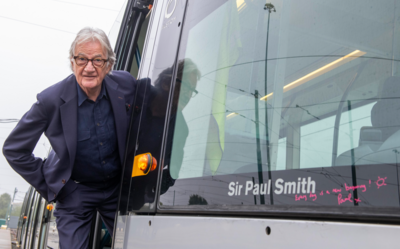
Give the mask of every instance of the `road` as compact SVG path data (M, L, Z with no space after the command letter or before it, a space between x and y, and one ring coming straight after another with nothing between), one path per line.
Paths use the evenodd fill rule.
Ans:
M0 249L11 249L11 243L10 230L0 229Z

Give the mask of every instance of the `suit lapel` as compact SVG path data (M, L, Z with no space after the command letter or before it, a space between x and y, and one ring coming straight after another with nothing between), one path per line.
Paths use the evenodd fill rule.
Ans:
M75 76L72 75L66 82L66 86L62 95L61 94L61 99L66 102L62 105L60 107L61 120L64 136L69 154L70 162L70 166L72 167L75 160L77 140L77 108L78 104L77 97L76 81Z
M123 162L124 158L125 146L127 130L127 117L125 103L125 99L124 94L118 91L118 84L113 80L109 77L107 77L103 80L106 84L106 89L111 102L112 107L113 111L116 129L118 141L118 145L121 163Z

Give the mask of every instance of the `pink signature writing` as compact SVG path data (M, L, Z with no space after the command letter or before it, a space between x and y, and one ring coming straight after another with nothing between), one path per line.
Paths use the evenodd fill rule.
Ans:
M352 199L352 195L350 192L347 197L343 198L343 195L341 194L342 190L341 188L335 189L334 187L331 191L334 193L339 193L338 196L338 204L340 205L346 202L352 202L357 203L361 202L361 199L357 198ZM295 201L299 201L303 200L306 201L309 197L309 200L316 201L318 197L316 196L319 194L314 193L310 193L308 197L307 199L307 195L295 195ZM369 188L372 182L376 184L378 189L383 186L384 186L388 185L386 183L387 177L382 177L378 176L378 179L375 181L371 181L373 180L369 179ZM354 191L357 189L363 190L361 191L366 193L367 189L366 184L353 186L348 186L347 183L344 183L345 189L347 191ZM331 194L329 190L321 190L319 193L320 197L326 194L330 195Z
M352 202L353 202L351 199L351 193L350 193L347 198L342 199L342 194L339 194L338 197L338 204L340 205L345 202L347 201Z
M378 176L378 180L376 181L375 182L377 186L378 189L383 186L387 185L385 182L385 181L387 178L388 177L382 178Z
M366 192L366 186L364 185L351 186L347 186L346 182L345 185L346 191L352 190L354 191L356 189L361 188L364 190L361 192Z
M301 199L305 199L306 202L307 200L307 196L305 195L298 195L300 196L296 195L295 196L295 201L300 201Z
M315 194L310 193L309 197L311 198L315 198L313 200L314 202L317 198L317 195Z

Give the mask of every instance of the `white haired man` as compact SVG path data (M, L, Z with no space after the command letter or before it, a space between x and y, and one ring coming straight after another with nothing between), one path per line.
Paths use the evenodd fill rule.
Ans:
M116 59L107 36L102 30L87 27L81 30L72 43L69 56L73 73L62 81L46 89L37 95L37 101L22 118L4 143L3 152L10 165L46 199L57 203L55 213L59 234L60 248L88 248L90 226L94 214L97 210L112 235L119 190L121 166L124 156L126 137L131 111L130 105L133 103L134 93L137 82L128 72L118 71L111 71ZM32 152L43 132L47 136L53 149L46 160L33 156Z

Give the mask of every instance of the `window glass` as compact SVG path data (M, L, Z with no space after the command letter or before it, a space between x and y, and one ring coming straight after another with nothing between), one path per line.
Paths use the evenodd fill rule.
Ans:
M160 195L162 206L200 205L213 204L253 205L266 204L277 206L282 205L399 207L398 182L399 176L397 162L400 149L400 120L398 113L400 106L399 47L400 29L400 0L381 1L367 0L346 1L310 0L277 0L267 5L263 0L189 1L179 51L179 62L184 68L182 76L178 75L175 89L179 94L177 114L171 117L175 122L169 140L172 144L169 167L164 169L162 181L175 181ZM197 71L201 78L195 77Z
M326 166L330 166L331 162L332 154L333 139L334 123L334 117L330 117L320 120L301 126L300 131L301 129L300 154L300 168L308 168Z
M50 220L48 224L49 228L48 226L47 245L47 247L54 248L59 248L59 238L58 231L56 223L56 218L54 215L54 211L56 207L56 203L53 203L53 207L54 206L52 211L50 211Z
M342 113L341 116L338 139L339 142L338 147L338 155L340 155L347 151L349 151L354 148L359 148L357 147L362 146L362 142L360 140L360 135L362 127L372 127L371 118L371 112L373 107L376 103L376 101L366 104L362 106L355 109L347 110Z
M175 119L169 119L170 116L177 117L176 110L180 96L176 94L171 98L173 109L169 114L170 96L176 80L182 82L182 92L190 91L194 86L188 84L189 80L183 77L183 63L175 64L185 8L185 2L176 1L176 6L169 1L158 1L152 11L153 13L148 21L151 29L142 26L143 36L138 38L139 48L143 47L144 51L139 71L140 78L136 87L135 100L132 106L127 108L132 112L130 128L127 139L128 140L119 203L119 215L126 215L130 212L136 212L151 213L156 211L158 190L157 186L160 175L158 169L163 168L168 168L170 156L163 158L164 150L171 151L171 143L164 145L165 140L166 124L174 125ZM143 167L143 163L146 159L152 166L148 172ZM126 225L122 222L118 222L116 231L121 231ZM150 32L144 41L146 30ZM178 72L175 80L175 73L176 68ZM171 12L171 16L166 14ZM170 129L169 133L174 132Z
M137 44L134 55L134 58L131 65L130 72L135 78L137 78L141 61L141 56L143 51L144 45L149 23L150 15L149 13L144 20L138 37Z
M40 196L39 195L37 192L35 192L30 212L29 220L26 238L27 239L26 243L26 247L29 248L33 246L32 244L33 240L35 237L35 230L37 223L37 217L38 209L37 211Z
M21 218L22 220L22 226L20 234L19 233L21 245L25 245L27 238L28 229L30 217L32 215L31 212L32 207L35 194L36 191L32 188L34 187L30 187L29 191L28 191L24 201L25 202L24 213L23 213Z
M36 218L35 225L35 230L33 236L34 234L33 243L33 247L31 248L39 248L39 243L42 236L42 228L43 214L45 209L45 205L46 203L45 199L39 196L38 198L38 202Z

